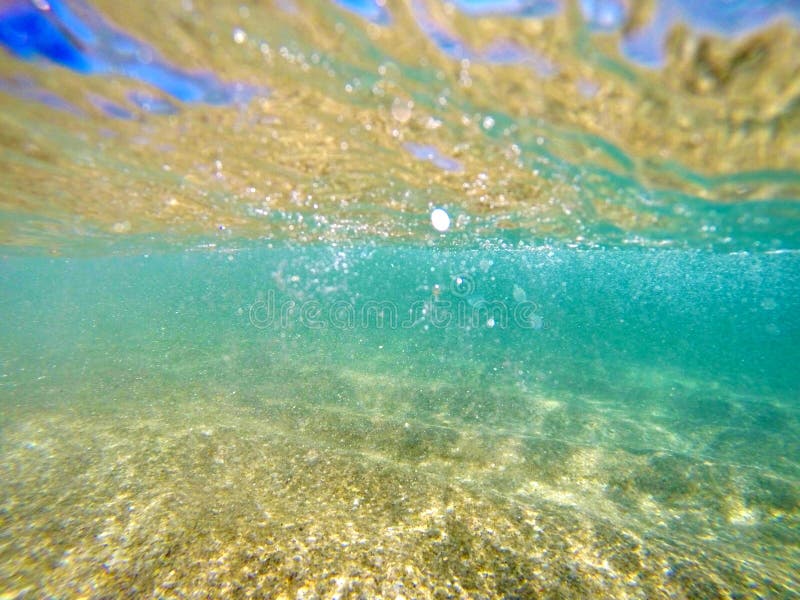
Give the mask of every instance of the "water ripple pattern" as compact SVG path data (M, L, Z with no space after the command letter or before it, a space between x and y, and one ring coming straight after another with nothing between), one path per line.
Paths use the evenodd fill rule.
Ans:
M550 0L441 2L430 0L297 3L288 0L237 6L187 0L170 7L62 0L47 2L6 0L0 4L0 77L7 181L0 195L0 234L9 245L36 248L86 243L114 247L153 237L183 244L234 244L268 238L327 241L366 239L436 240L429 226L430 210L441 203L452 207L448 242L466 246L488 238L499 243L718 248L733 251L794 249L800 246L800 103L797 8L794 2L633 3L622 0L582 0L574 5Z

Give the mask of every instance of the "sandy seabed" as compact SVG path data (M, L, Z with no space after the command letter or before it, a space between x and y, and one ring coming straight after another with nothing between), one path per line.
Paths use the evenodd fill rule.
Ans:
M298 407L279 403L256 406L215 399L210 402L190 402L118 407L48 408L8 411L2 425L0 464L0 598L574 598L752 598L793 596L790 566L785 579L767 576L759 565L713 545L671 536L667 526L658 534L632 517L629 523L597 515L553 484L571 477L565 459L552 444L521 444L511 439L487 441L469 433L360 416L329 407Z

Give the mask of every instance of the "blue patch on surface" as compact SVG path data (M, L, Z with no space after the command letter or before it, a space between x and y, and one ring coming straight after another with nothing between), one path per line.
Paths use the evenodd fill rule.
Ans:
M39 10L27 1L15 1L0 10L0 43L16 56L25 59L30 59L40 56L80 72L91 72L91 64L83 54L75 39L59 26L52 13Z
M259 91L248 86L224 83L211 73L189 72L173 65L162 58L154 48L128 35L109 24L97 11L81 0L54 0L40 6L26 0L8 0L0 5L0 44L17 57L28 60L42 58L81 73L123 75L146 83L183 102L201 102L213 104L226 104L249 99ZM138 104L146 110L162 113L169 102L153 100Z
M692 0L675 0L675 4L680 7L682 15L689 24L699 29L718 33L733 36L753 31L774 20L783 17L789 17L800 21L800 2L796 0L729 0L722 2L699 2Z
M455 0L455 4L459 10L465 14L472 16L499 15L512 15L524 17L541 17L556 14L560 9L560 0Z
M417 158L423 160L430 162L434 165L443 170L454 172L459 172L463 171L463 165L457 160L443 154L434 146L419 144L408 142L403 145L405 149Z
M132 112L121 106L101 96L94 94L89 94L88 98L91 103L105 114L111 117L124 120L128 120L133 119L134 116Z
M383 3L375 0L334 0L335 3L349 11L354 13L371 22L381 25L388 25L391 21L390 15Z
M603 31L615 31L621 28L625 24L628 14L626 3L622 0L581 0L580 4L581 10L585 19L592 29Z
M166 99L154 96L145 92L135 91L128 94L128 99L137 106L146 112L163 115L171 115L177 113L177 108Z

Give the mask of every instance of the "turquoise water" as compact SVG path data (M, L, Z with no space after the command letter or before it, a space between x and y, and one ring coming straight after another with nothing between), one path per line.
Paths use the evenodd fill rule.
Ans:
M2 55L0 235L0 598L218 597L343 598L789 598L800 596L800 223L796 73L796 10L792 3L726 3L719 14L675 2L642 15L625 2L556 3L341 3L134 6L64 4L56 33L71 30L83 55L38 48L39 63ZM449 214L446 226L432 216L437 207ZM641 45L646 31L664 44Z
M797 553L798 467L798 348L800 281L796 253L729 254L645 249L574 250L565 248L448 250L408 247L274 247L226 252L205 251L105 258L6 258L3 270L3 366L5 478L16 481L25 475L16 469L44 471L36 485L71 491L98 484L126 489L141 467L120 471L115 447L145 442L151 431L130 433L134 423L156 419L158 432L226 429L239 442L273 429L299 437L300 454L325 451L362 464L389 462L413 480L403 492L413 496L420 481L465 495L586 520L632 536L660 564L692 565L691 582L775 596L792 590ZM63 480L40 455L39 447L85 462L85 481ZM595 573L576 566L581 587L596 578L607 594L610 574L644 584L652 565L630 572L619 566ZM195 465L188 471L209 484L226 473L225 461L214 472ZM286 522L315 517L315 510L288 504ZM171 477L150 482L150 492L181 489ZM384 474L373 494L396 494L389 486L400 474ZM11 530L23 508L6 505L4 525ZM234 518L243 509L229 489L223 504ZM659 572L658 589L689 584ZM176 460L160 446L140 461ZM13 553L5 545L6 582L14 581ZM317 527L338 531L344 517L334 516ZM110 428L113 442L98 440L94 427ZM67 524L66 539L86 535ZM211 510L213 503L203 496L196 510ZM376 519L392 522L398 517L380 510ZM237 442L229 440L220 446L235 455ZM193 441L181 453L205 452ZM544 590L562 580L550 572ZM185 527L178 508L171 526ZM469 572L487 568L477 556ZM476 531L496 526L493 514ZM338 559L339 569L351 569L348 558ZM79 438L61 448L60 437ZM54 519L52 506L39 519ZM129 503L145 492L127 493ZM612 559L617 550L598 550Z

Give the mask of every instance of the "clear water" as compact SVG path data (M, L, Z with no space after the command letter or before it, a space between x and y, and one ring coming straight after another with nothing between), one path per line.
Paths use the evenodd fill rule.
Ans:
M800 203L800 143L797 106L797 9L794 3L654 3L653 7L607 2L309 3L53 3L49 45L13 45L0 27L1 178L0 199L0 597L789 598L800 595ZM41 9L12 1L0 6L0 25L14 15ZM451 223L442 233L430 221L433 208L446 209Z

